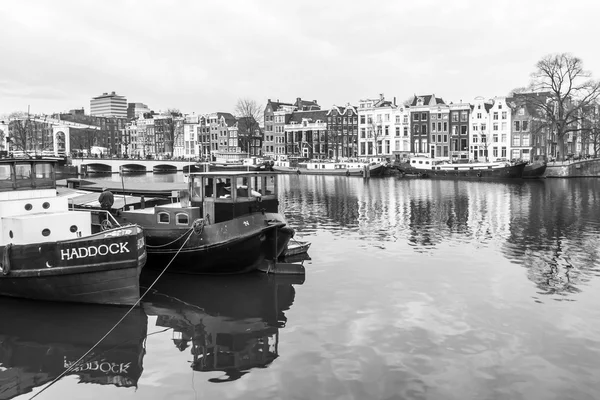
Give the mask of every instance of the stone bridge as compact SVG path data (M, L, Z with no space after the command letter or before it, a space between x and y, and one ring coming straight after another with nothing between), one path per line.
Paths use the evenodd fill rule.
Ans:
M77 167L78 174L93 173L145 173L149 172L156 173L174 173L180 171L187 173L190 169L194 170L195 161L165 160L126 159L114 158L72 158L72 164Z

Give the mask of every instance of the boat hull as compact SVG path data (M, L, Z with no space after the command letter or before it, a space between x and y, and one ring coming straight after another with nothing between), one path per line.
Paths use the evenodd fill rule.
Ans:
M272 167L274 172L296 174L316 175L339 176L351 176L364 177L366 171L362 168L342 168L336 169L332 168L318 169L295 167L275 166ZM369 176L380 176L384 174L385 168L383 165L369 165Z
M408 167L401 168L398 175L402 178L412 177L436 179L459 180L472 180L476 181L495 180L518 179L522 179L525 163L522 163L499 168L485 169L478 169L476 166L468 167L473 169L449 170L443 170L423 169Z
M22 245L0 246L2 257L2 272L0 272L0 295L38 300L121 305L134 305L139 299L139 276L147 258L143 231L139 226L131 225L101 232L87 237L71 240Z
M146 234L148 257L147 269L163 269L168 266L167 272L195 274L232 274L249 272L255 270L267 259L277 259L284 251L294 232L291 228L287 227L282 215L270 213L253 213L222 222L204 225L191 230L186 228L174 229L163 229L155 225L143 225Z
M534 163L532 164L527 164L524 169L523 174L523 178L525 179L529 179L544 178L545 176L544 175L546 171L547 165L546 163Z

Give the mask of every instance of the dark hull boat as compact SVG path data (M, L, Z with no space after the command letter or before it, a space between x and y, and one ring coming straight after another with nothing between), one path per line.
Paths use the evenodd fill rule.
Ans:
M399 173L402 178L412 177L436 179L459 180L473 180L477 181L515 179L522 179L525 163L512 164L502 163L478 163L450 164L446 162L420 157L416 157L410 160L410 164L406 163L398 167Z
M189 174L189 188L180 192L180 202L119 212L117 218L121 223L137 224L143 227L146 235L148 258L148 268L164 268L170 262L169 272L200 274L227 274L248 272L256 269L267 260L277 261L295 232L286 223L285 218L278 212L277 183L276 176L268 173L244 172L207 172Z
M0 317L3 322L0 326L0 400L6 400L27 393L52 381L64 373L67 368L72 367L64 376L77 376L79 383L86 383L98 385L113 385L119 387L136 387L143 370L142 362L145 352L144 345L147 332L147 316L141 308L134 309L121 322L80 364L74 364L123 317L124 312L123 308L97 305L46 303L20 299L0 298Z
M547 167L547 163L534 163L526 165L523 171L523 179L530 179L543 178Z
M46 160L0 160L0 295L42 300L104 304L133 305L139 300L139 275L146 261L145 241L142 227L131 225L101 231L101 225L93 220L91 212L78 212L69 210L67 199L56 196L56 183L53 164Z
M284 312L292 306L295 295L294 285L301 285L304 281L304 276L274 275L254 273L227 277L215 276L199 277L168 274L162 276L150 294L144 300L142 306L148 316L156 316L156 326L173 329L173 351L180 352L188 349L192 369L200 372L219 371L224 373L222 377L211 378L212 383L236 380L254 368L264 368L273 362L278 356L279 329L285 327L287 320ZM146 270L142 277L142 285L151 283L155 278L154 271Z
M133 305L139 298L139 275L146 260L143 231L137 226L126 226L112 229L78 239L30 244L11 244L0 247L2 262L0 269L0 295L42 300L104 304Z
M287 163L274 164L273 170L280 173L291 173L313 175L344 176L351 176L364 177L366 173L370 176L380 176L384 175L385 169L385 165L378 163L351 163L315 162L310 162L298 163L297 166L289 166L289 162Z

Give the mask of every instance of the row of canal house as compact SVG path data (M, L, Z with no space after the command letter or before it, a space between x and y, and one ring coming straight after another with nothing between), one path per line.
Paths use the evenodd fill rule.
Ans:
M413 155L423 155L460 162L471 160L520 159L528 160L542 154L551 154L548 130L540 128L540 117L527 100L527 94L487 99L480 97L475 98L473 103L446 103L442 98L431 95L415 95L408 105L398 105L395 100L386 100L383 95L372 99L361 99L356 106L334 106L328 110L322 110L316 101L305 101L298 98L294 104L268 100L264 115L264 138L263 155L276 157L281 155L320 159L326 159L347 157L397 160Z

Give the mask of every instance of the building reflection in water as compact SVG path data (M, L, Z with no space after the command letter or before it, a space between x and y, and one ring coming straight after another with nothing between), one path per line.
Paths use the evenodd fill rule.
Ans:
M219 378L209 379L213 382L223 382L236 380L247 373L253 368L265 368L278 356L279 329L285 327L286 319L284 312L292 305L295 295L293 284L302 284L305 276L277 275L258 273L230 276L208 276L164 275L143 302L143 307L148 316L157 316L156 326L173 329L173 345L179 351L189 351L192 357L192 367L196 372L221 371L225 374ZM153 275L144 273L144 282L151 283Z
M127 309L111 306L50 303L0 297L0 383L0 399L5 400L30 392L35 388L47 384L59 376L104 336L123 315ZM145 342L147 331L147 315L139 308L132 311L112 333L106 337L86 359L66 374L80 377L78 382L123 387L136 387L143 370L142 360L145 353Z
M346 239L363 241L367 247L390 248L395 242L406 243L417 253L432 252L442 245L498 248L501 255L527 268L528 277L546 294L566 294L577 291L581 284L598 274L600 268L598 238L600 234L598 206L600 199L600 182L596 179L553 179L509 182L481 182L386 178L365 180L342 177L310 176L291 176L280 176L282 192L282 208L291 225L303 236L319 230L327 230ZM448 263L460 263L459 259Z

